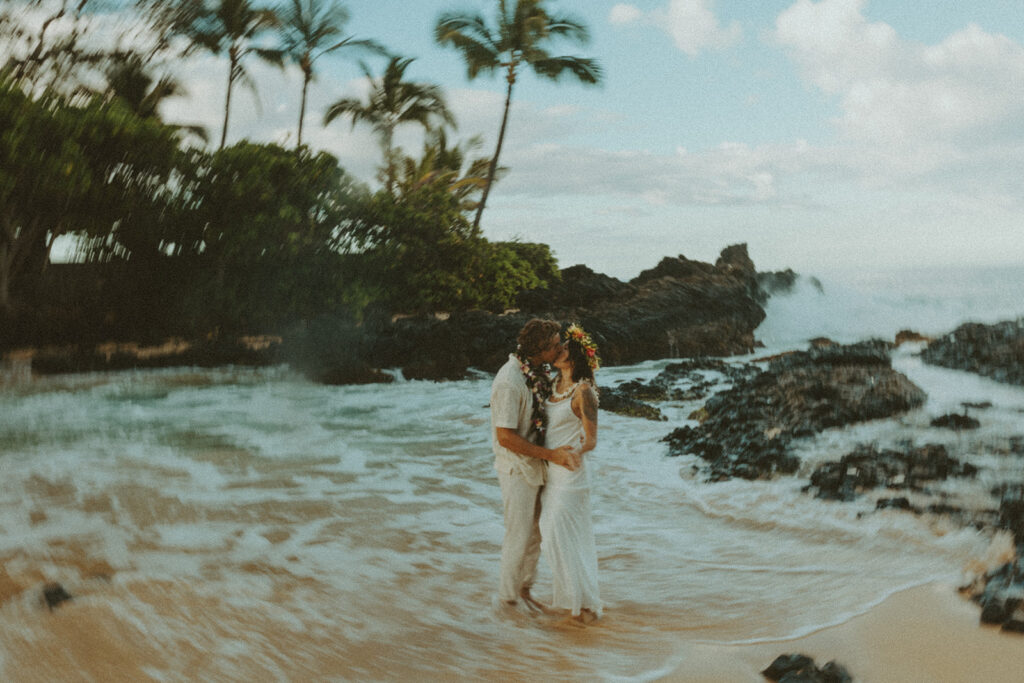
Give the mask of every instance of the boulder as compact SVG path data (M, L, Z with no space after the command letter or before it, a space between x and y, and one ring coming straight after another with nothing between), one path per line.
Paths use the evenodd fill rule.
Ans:
M775 681L779 683L849 683L853 680L845 667L831 660L819 669L811 657L800 654L786 654L776 658L769 667L761 672L768 680Z
M43 587L42 592L43 601L51 612L57 607L64 602L72 599L72 597L64 588L60 583L48 583Z

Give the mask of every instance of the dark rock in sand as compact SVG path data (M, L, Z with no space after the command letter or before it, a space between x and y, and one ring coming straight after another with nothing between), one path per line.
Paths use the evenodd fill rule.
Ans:
M704 406L702 423L697 427L683 426L666 436L671 455L694 453L710 463L709 478L714 481L734 477L753 479L796 472L799 459L790 453L790 442L794 439L815 434L825 429L894 415L922 405L926 395L904 376L891 368L888 344L874 341L845 346L834 346L783 355L771 360L763 371L746 378L737 379L732 388L715 395Z
M1001 382L1024 386L1024 318L990 325L971 323L962 325L951 333L932 341L922 353L922 358L927 362L935 365L974 372Z
M1024 574L1019 565L1019 560L1015 560L988 573L984 578L984 589L974 594L971 599L981 606L980 622L987 624L999 625L1009 631L1020 632L1022 596L1024 593Z
M930 425L934 427L951 429L955 431L978 429L981 423L976 419L965 414L962 415L954 413L941 416L931 420Z
M930 444L916 448L908 447L901 451L890 449L879 450L873 445L861 446L838 461L825 463L816 468L811 477L809 488L816 489L815 497L829 500L852 501L864 491L880 487L899 489L922 490L926 482L945 480L951 476L974 477L978 469L969 463L963 463L949 456L944 446ZM884 506L912 509L905 498L890 499ZM883 507L881 500L877 506Z
M1019 633L1024 633L1024 609L1018 606L1018 607L1007 620L1002 623L1002 630L1006 632Z
M774 681L778 681L781 677L790 672L803 670L809 668L817 669L813 659L805 655L799 654L786 654L778 656L767 668L761 672L768 679Z
M779 656L768 668L761 672L767 679L781 683L850 683L852 678L845 668L834 661L830 661L819 669L812 658L801 654L788 654Z
M42 590L42 594L44 602L51 611L64 602L72 599L72 597L64 588L60 583L49 583L44 586Z

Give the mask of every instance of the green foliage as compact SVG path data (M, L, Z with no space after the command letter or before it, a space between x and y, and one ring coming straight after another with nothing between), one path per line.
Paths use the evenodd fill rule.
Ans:
M462 310L477 308L498 311L511 307L519 291L540 287L557 275L557 265L545 245L488 242L474 229L465 212L462 197L450 189L448 177L436 175L433 182L422 178L416 183L403 182L397 199L382 190L369 199L358 220L353 222L348 233L350 247L359 249L368 266L368 278L383 294L383 301L394 310L411 313Z
M29 275L28 264L45 262L55 238L70 232L102 238L120 230L127 234L141 224L156 223L168 200L168 182L179 156L175 131L155 121L138 118L118 101L107 102L93 97L82 106L73 106L55 95L33 99L9 82L0 82L0 307L9 306L9 286Z
M512 250L518 258L525 262L541 281L541 287L546 287L561 281L561 271L549 245L543 243L521 242L516 241L497 243Z
M312 153L306 146L292 151L273 144L263 145L243 142L203 157L189 187L190 205L174 238L176 252L197 262L198 299L192 309L214 308L226 326L274 326L278 320L308 317L350 303L349 297L364 301L367 295L345 263L351 260L339 253L335 245L357 199L365 192L338 166L336 158L324 152Z

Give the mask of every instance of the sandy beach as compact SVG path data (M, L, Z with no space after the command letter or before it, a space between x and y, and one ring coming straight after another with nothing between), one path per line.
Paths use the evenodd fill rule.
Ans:
M693 645L689 650L686 662L660 680L685 682L764 681L760 674L779 654L798 653L811 656L819 667L832 660L844 665L856 681L867 683L963 683L981 681L989 683L1014 683L1020 681L1024 670L1024 637L979 624L979 607L958 594L954 585L935 583L906 590L893 595L866 613L841 624L793 640L769 641L733 646Z
M1024 641L1021 636L978 625L978 608L957 594L954 585L935 583L899 592L859 617L800 638L733 645L686 643L673 659L679 663L672 669L626 680L650 680L692 683L756 682L766 680L760 673L780 654L799 653L811 656L819 667L832 659L845 666L855 681L866 683L1016 683L1024 670ZM156 652L157 643L141 640L102 605L70 604L44 617L49 622L32 642L8 652L12 680L28 682L58 680L146 680L147 662L161 661L169 655ZM318 649L289 633L262 632L261 637L282 637L307 654L300 667L284 665L277 671L286 676L314 676L321 679L357 680L361 662L320 650L322 656L312 656ZM624 616L611 613L603 623L587 628L551 627L551 645L579 646L584 640L592 647L604 640L617 641L614 624ZM198 615L203 611L201 604L188 604L188 593L177 592L173 598L159 589L135 594L160 611ZM197 675L215 669L216 651L205 652L195 643L180 653L190 663L180 671ZM533 680L584 680L590 677L568 657L561 659L558 668L541 668ZM416 663L395 661L389 675L377 670L373 680L398 680L411 675L437 681L444 677L436 671L419 671ZM387 647L382 643L364 653L368 660L378 659ZM518 675L492 669L493 674L505 680L528 680ZM252 614L254 631L261 631L258 617ZM688 634L693 640L702 637L699 630ZM424 641L418 645L429 649L433 644Z

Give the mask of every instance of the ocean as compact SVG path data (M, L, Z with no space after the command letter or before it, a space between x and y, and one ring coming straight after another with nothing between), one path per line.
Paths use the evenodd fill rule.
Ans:
M400 380L388 386L317 386L286 368L171 369L12 379L0 387L0 676L7 681L98 680L567 680L658 680L685 669L695 646L781 641L849 621L903 589L939 581L954 585L991 550L993 535L935 516L874 509L879 492L850 503L822 501L802 491L815 465L838 458L859 443L942 443L980 468L977 479L942 482L934 488L950 501L983 504L992 485L1021 478L1021 462L999 453L1009 436L1024 434L1024 389L921 363L912 344L898 348L892 362L930 395L925 406L902 417L828 431L800 443L801 470L770 481L704 483L696 457L668 457L662 438L701 405L698 401L663 404L669 422L654 422L601 413L598 448L592 453L595 528L605 617L592 627L577 630L494 602L503 521L488 432L489 375L445 383ZM757 336L766 346L736 362L804 346L811 336L850 342L869 337L892 338L901 328L937 336L968 320L990 322L1024 316L1024 268L820 274L821 291L805 276L790 295L773 297ZM962 401L990 402L977 432L955 433L929 427L931 418L959 409ZM599 384L651 378L670 360L601 369ZM50 611L40 598L45 583L58 581L74 599ZM543 561L535 595L544 601L550 579Z

